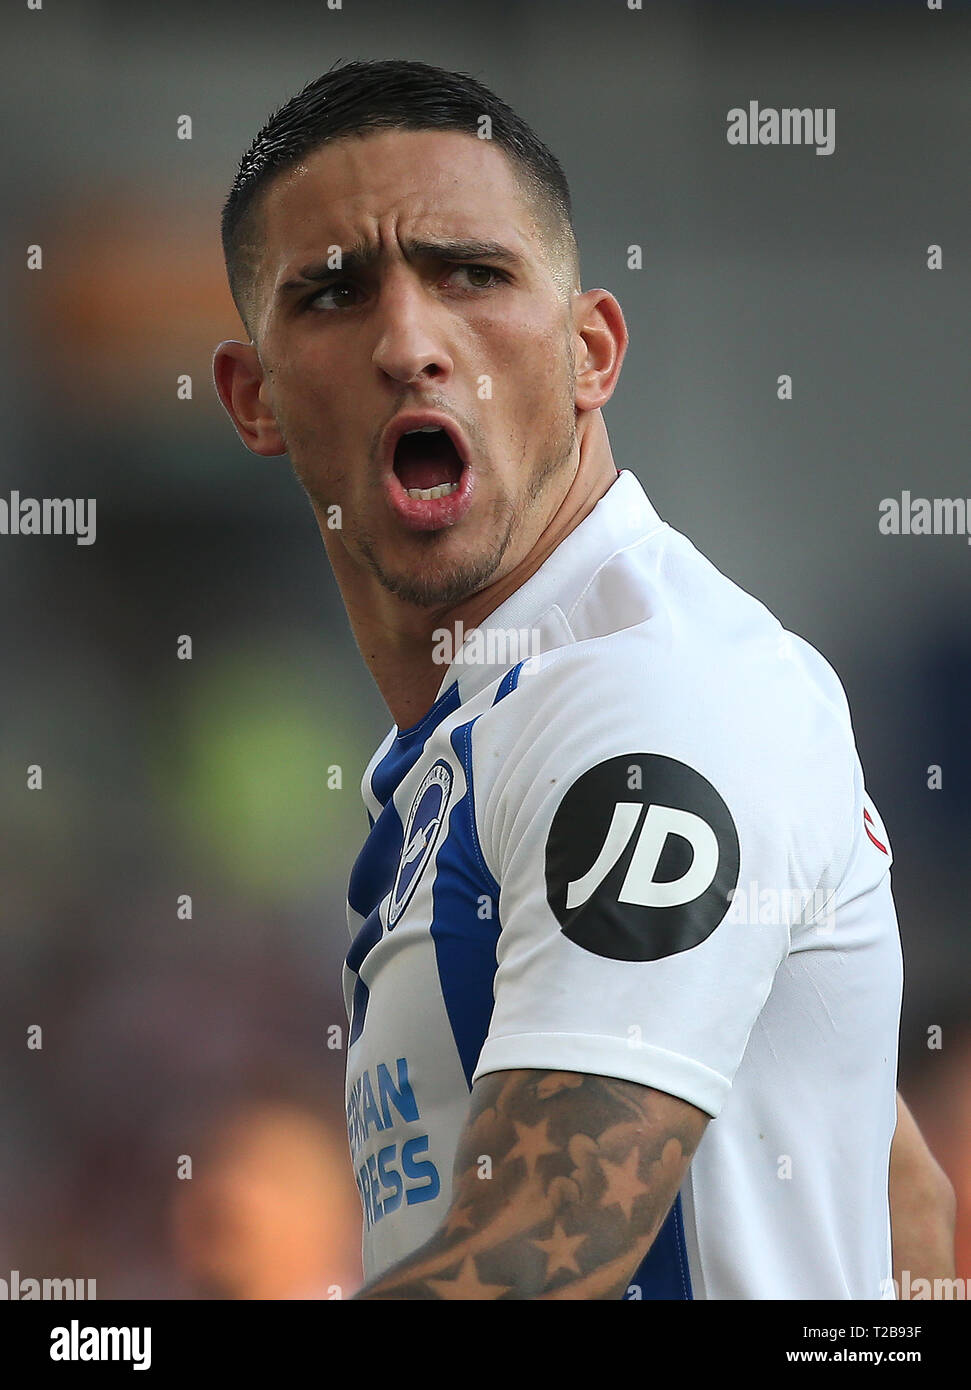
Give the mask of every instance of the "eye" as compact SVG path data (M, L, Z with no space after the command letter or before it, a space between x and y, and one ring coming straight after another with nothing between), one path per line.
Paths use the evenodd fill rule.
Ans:
M328 303L321 304L323 297L330 295L339 296L343 293L356 290L354 286L349 280L337 280L331 282L316 292L304 302L304 307L310 309L322 308L326 310L330 309L351 307L351 305L338 299L333 299Z
M351 280L334 280L315 292L304 301L304 309L327 312L354 307L356 301L341 297L358 293L358 288ZM458 272L470 277L472 290L484 290L492 288L498 283L507 282L509 277L503 272L488 265L463 263L453 267L448 274L449 279Z
M483 275L491 278L488 283L473 283L473 288L478 289L491 288L494 283L504 281L508 278L498 269L482 264L463 264L455 267L455 270L463 272L471 276Z

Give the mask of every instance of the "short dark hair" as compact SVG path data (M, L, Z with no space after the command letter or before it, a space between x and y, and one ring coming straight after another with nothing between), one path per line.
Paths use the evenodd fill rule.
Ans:
M223 250L232 297L248 331L252 293L261 252L259 221L260 197L279 172L294 167L306 154L342 136L363 135L379 130L455 130L476 136L483 116L491 118L491 138L511 159L520 187L542 214L550 256L564 264L569 282L579 286L579 258L568 183L558 160L519 116L475 78L415 61L395 60L348 61L313 80L269 117L242 159L230 193L222 209L221 228Z

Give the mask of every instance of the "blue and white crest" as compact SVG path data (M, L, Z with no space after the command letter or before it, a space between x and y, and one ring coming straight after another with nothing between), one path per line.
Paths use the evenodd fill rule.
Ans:
M452 786L452 772L447 762L440 759L431 768L423 780L414 800L405 825L401 857L389 904L388 915L388 929L393 928L410 900L419 879L432 853L442 825Z

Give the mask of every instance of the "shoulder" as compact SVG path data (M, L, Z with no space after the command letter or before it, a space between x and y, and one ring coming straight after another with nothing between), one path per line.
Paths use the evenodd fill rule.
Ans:
M786 630L767 610L743 612L744 620L733 627L668 609L628 628L574 642L521 663L497 685L493 702L476 724L475 740L487 763L538 775L548 762L567 767L631 751L656 752L699 762L713 773L729 774L744 765L746 778L779 781L836 770L856 755L844 687L830 664L807 642Z
M861 777L845 693L833 667L806 641L785 629L767 608L678 544L676 556L633 550L593 578L583 602L564 616L575 639L518 666L497 685L493 702L476 722L472 737L482 829L499 862L533 819L549 824L562 801L569 820L588 821L595 803L614 808L626 798L685 811L732 840L736 832L755 846L772 844L783 855L798 842L800 856L820 868L838 856L853 827ZM597 622L620 605L604 596L626 583L635 591L626 613L639 619L617 630L595 632Z

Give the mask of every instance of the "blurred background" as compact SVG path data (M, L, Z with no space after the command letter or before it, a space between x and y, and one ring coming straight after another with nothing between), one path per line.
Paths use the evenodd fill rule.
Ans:
M958 1273L971 1277L971 936L967 923L971 817L971 551L964 536L881 536L878 504L887 496L970 497L968 362L969 7L951 0L939 14L917 3L628 4L533 0L464 6L423 0L345 0L345 4L92 0L6 9L0 109L7 134L1 216L5 287L0 495L97 498L97 543L83 547L67 536L0 536L0 867L2 871L0 1272L97 1279L98 1298L326 1298L358 1288L360 1212L343 1130L344 1011L339 989L347 873L366 831L359 777L391 721L356 652L310 509L285 459L261 460L244 450L213 392L210 357L220 339L244 336L224 281L218 215L243 153L270 112L339 59L406 57L472 73L520 112L561 159L573 189L584 284L610 287L624 308L632 341L617 394L605 411L616 461L639 475L660 514L833 663L847 690L868 785L893 841L895 893L907 966L900 1085L961 1199ZM749 104L836 108L836 151L727 145L726 112ZM793 376L792 402L776 399L779 374ZM943 270L926 269L929 245L942 246ZM27 270L28 246L42 246L43 269ZM28 790L29 765L42 767L43 790ZM643 247L643 269L628 269L629 245ZM181 635L192 636L192 661L176 657ZM179 1180L181 1156L193 1157L193 1182ZM31 1025L42 1026L43 1048L25 1046Z

